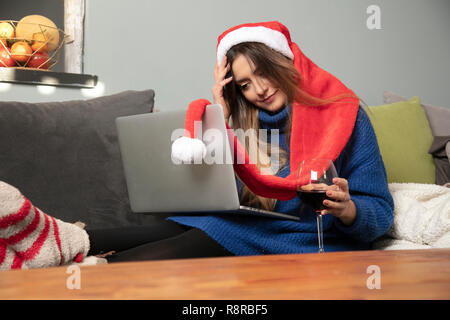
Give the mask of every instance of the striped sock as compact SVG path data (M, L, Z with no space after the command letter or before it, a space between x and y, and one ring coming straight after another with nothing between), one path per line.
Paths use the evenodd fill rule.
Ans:
M0 180L0 269L19 269L38 268L62 265L74 262L81 262L87 254L90 246L88 236L85 230L74 224L64 222L46 214L36 207L14 187Z

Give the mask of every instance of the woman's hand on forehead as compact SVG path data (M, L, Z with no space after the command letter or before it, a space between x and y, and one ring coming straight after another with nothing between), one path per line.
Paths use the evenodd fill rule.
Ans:
M214 77L215 81L212 90L213 97L214 103L222 105L224 113L225 120L227 121L230 115L229 107L225 100L223 96L223 88L234 79L232 76L225 78L227 74L231 69L229 62L228 64L226 55L220 65L216 61L214 73Z

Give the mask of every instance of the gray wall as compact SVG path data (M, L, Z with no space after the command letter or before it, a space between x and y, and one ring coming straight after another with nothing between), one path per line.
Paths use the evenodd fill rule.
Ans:
M86 0L85 45L85 73L98 75L101 83L97 89L78 89L58 88L47 94L40 93L35 86L0 84L0 96L2 100L39 101L82 99L92 96L109 94L129 89L156 89L156 107L162 110L186 107L191 100L199 98L211 99L216 41L218 35L229 27L240 23L273 20L280 20L290 29L292 38L314 62L339 78L365 101L370 105L382 104L383 91L390 90L407 97L419 95L424 103L450 107L450 43L448 34L450 30L450 0L280 0L276 1L258 0L193 0L189 1L175 0ZM381 30L369 30L366 25L368 5L377 4L381 9Z

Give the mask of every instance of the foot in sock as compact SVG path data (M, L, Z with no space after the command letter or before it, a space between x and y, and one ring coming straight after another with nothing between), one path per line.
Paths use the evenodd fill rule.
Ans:
M36 207L16 188L0 180L0 269L18 269L39 268L62 265L82 261L89 251L89 238L85 230L74 224L61 221L46 214Z

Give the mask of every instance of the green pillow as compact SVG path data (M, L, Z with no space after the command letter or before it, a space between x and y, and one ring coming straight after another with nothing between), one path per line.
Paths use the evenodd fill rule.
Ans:
M386 169L389 183L397 182L398 183L424 183L435 184L435 166L432 156L428 152L433 140L432 133L426 115L418 97L414 97L409 100L380 106L370 106L365 108L373 126L376 134L380 150Z

